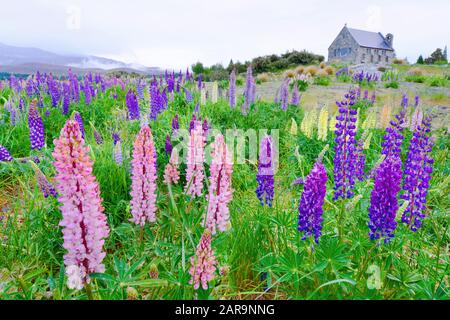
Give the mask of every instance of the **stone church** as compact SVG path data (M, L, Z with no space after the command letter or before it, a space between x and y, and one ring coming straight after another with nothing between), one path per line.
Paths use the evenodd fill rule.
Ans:
M328 49L328 61L337 61L348 62L353 64L370 63L383 65L390 64L395 57L395 52L393 46L393 35L389 33L385 36L380 33L349 28L345 25Z

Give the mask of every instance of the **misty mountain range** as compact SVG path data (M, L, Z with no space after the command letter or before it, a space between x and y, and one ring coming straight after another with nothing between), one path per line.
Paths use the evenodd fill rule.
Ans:
M90 71L93 72L103 73L116 71L133 72L149 75L160 74L162 70L156 67L148 67L136 64L129 64L119 61L96 56L68 55L63 55L54 53L36 48L32 48L11 46L0 43L0 72L31 74L37 71L59 75L66 74L70 67L74 73L83 74Z

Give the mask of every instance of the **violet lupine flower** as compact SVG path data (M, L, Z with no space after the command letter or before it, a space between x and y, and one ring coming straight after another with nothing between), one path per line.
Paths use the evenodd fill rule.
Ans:
M132 166L131 207L131 212L133 217L129 220L140 226L145 226L146 221L152 223L156 221L156 187L157 189L156 181L157 177L156 172L156 168L157 156L152 133L148 125L144 125L141 129L135 140L133 150L133 158L131 162Z
M192 102L193 99L192 96L191 92L186 88L184 88L185 94L185 98L188 103Z
M168 99L166 89L164 89L161 93L161 102L162 100L161 112L164 108L165 110L168 106ZM173 101L173 94L171 94L172 99Z
M188 68L187 67L185 77L186 81L191 81L192 79L192 75L190 73Z
M397 195L400 190L401 179L402 175L401 168L401 162L399 158L393 157L387 157L380 165L376 172L375 183L371 195L369 211L369 221L368 225L370 230L369 235L371 240L384 239L384 243L388 243L394 236L394 232L398 223L395 220L398 207Z
M386 128L386 133L383 137L382 149L381 153L387 156L385 157L394 156L400 159L401 148L403 141L404 137L401 132L403 132L406 113L406 109L404 106L400 111L395 117L395 120L390 120L390 126Z
M91 100L92 94L89 82L87 78L86 77L84 84L83 90L85 94L85 103L86 105L90 105L91 104Z
M4 146L0 145L0 162L9 162L13 160L13 158L10 153Z
M166 101L164 100L166 99L160 91L157 85L157 83L153 82L150 86L149 90L150 94L150 119L154 121L157 117L159 113L161 113L165 106Z
M35 91L35 85L33 80L32 77L30 77L27 79L26 86L26 92L29 98L30 98L34 95Z
M132 89L129 89L126 95L126 104L128 108L129 119L132 120L140 119L140 114L139 105L136 96L133 91Z
M44 128L44 124L36 105L38 103L34 99L30 104L28 115L29 137L30 137L31 149L41 150L45 146Z
M206 139L208 136L208 135L210 127L208 122L205 118L202 124L203 133Z
M168 156L170 156L172 152L173 148L170 137L171 136L167 135L165 141L165 151Z
M324 165L318 160L309 174L304 181L304 189L300 201L298 209L299 213L298 220L298 231L303 232L302 240L305 240L309 236L314 236L315 242L319 244L319 239L321 235L323 216L323 209L324 199L326 195L326 190L327 174Z
M121 145L121 141L119 139L118 141L114 143L113 152L113 156L114 160L118 166L122 165L123 161L123 157Z
M195 113L194 112L191 118L191 120L189 124L189 132L193 132L192 131L194 128L197 121L197 118Z
M280 89L280 94L281 106L283 110L287 110L289 102L289 94L288 87L289 79L288 79L284 81Z
M20 92L20 85L16 77L12 74L10 75L9 84L11 89L16 92Z
M55 107L58 105L60 97L60 95L57 83L53 78L52 75L50 75L47 80L48 89L51 97L52 102L52 106Z
M291 101L291 105L298 106L300 102L300 97L299 93L298 86L294 83L292 94Z
M425 218L426 198L428 192L429 184L433 170L432 166L435 161L428 155L432 150L433 142L429 135L431 123L431 118L429 115L423 118L422 123L413 134L410 144L405 163L404 173L403 192L399 198L409 202L402 216L401 221L406 224L414 232L418 230L422 225L422 220Z
M103 144L103 139L100 133L94 128L93 129L94 138L97 144L99 145Z
M374 90L371 96L371 104L374 104L376 100L376 93Z
M364 92L364 98L362 99L367 100L368 100L368 91L367 88Z
M256 193L259 200L262 206L265 204L271 207L274 195L274 173L273 169L272 138L269 136L265 136L261 141L260 146L258 168L258 172L256 178L258 185L256 189Z
M113 144L116 145L120 140L121 142L121 140L120 136L118 132L113 132L112 135L113 140Z
M19 101L19 105L18 105L20 112L23 112L24 110L24 103L23 98L20 98Z
M345 94L345 98L342 102L337 101L336 103L338 107L338 114L336 117L335 144L334 148L335 152L334 163L334 179L335 183L333 200L336 200L341 197L344 199L352 198L354 194L353 190L355 182L355 170L356 160L355 143L356 145L355 135L357 110L352 108L355 102L355 92L352 90Z
M68 83L64 83L63 86L63 100L62 111L63 115L67 115L69 113L70 97L70 86Z
M190 135L188 145L187 163L186 176L186 181L185 190L186 194L190 195L194 198L200 196L201 196L203 188L204 172L204 156L205 138L203 132L202 125L200 121L195 121L192 130L190 131Z
M167 76L166 74L166 78L167 88L169 93L173 92L175 87L175 80L174 75L173 73Z
M255 87L255 82L252 73L252 67L250 64L247 69L246 80L246 85L244 91L245 103L244 101L243 108L243 112L246 112L251 105L254 101L255 95L254 96L256 85Z
M40 190L43 194L46 199L50 196L57 198L58 194L54 186L34 163L34 162L30 161L31 164L34 170L38 184Z
M191 266L189 272L192 278L189 283L193 285L196 291L201 285L204 290L208 290L208 282L214 279L215 275L216 266L217 262L215 257L214 252L211 247L211 233L207 228L203 234L197 247L195 255L190 258Z
M201 90L202 88L202 77L201 73L198 77L198 90Z
M402 98L401 105L401 106L405 108L408 107L408 97L405 93Z
M195 106L194 111L194 113L199 113L200 104L198 102Z
M228 204L232 199L231 179L233 168L230 154L225 143L223 135L220 134L216 137L213 145L212 158L210 169L208 204L208 209L206 217L206 226L214 236L216 233L216 229L222 232L226 231L230 226L229 218L230 219Z
M140 100L143 100L144 98L145 82L138 78L136 86L137 95Z
M9 112L10 112L10 123L13 127L14 126L17 124L17 109L13 107L12 106Z
M230 75L229 82L229 99L230 107L233 108L236 106L236 74L235 69L233 69Z
M83 139L85 138L85 130L83 120L80 113L76 111L74 114L74 120L79 124L79 128Z
M179 128L179 123L178 114L176 114L172 120L172 136L176 136L178 132Z
M415 107L418 107L419 103L419 97L417 94L415 97Z
M71 69L69 69L69 73L70 87L72 100L77 103L79 102L79 85L77 77L72 73Z
M54 140L55 148L53 154L55 160L53 164L57 172L55 179L59 195L58 199L61 204L62 219L59 225L63 227L62 231L64 242L63 246L67 251L64 257L69 289L81 289L84 284L90 282L89 274L95 272L101 273L106 270L102 262L106 254L103 248L104 243L109 234L109 230L100 195L99 184L95 181L95 177L92 173L93 163L89 156L89 149L82 138L78 123L72 120L68 120L62 130L59 139Z

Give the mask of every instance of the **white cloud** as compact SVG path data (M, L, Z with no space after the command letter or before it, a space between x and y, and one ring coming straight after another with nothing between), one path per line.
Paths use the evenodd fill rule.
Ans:
M382 11L381 7L374 5L370 5L372 6L367 7L365 11L367 15L366 25L365 25L368 30L380 30L382 27Z
M435 0L432 4L418 0L372 0L370 7L358 0L324 1L274 0L164 0L134 0L125 2L102 0L31 0L26 1L3 1L0 23L0 40L6 44L37 47L61 53L86 54L120 58L129 63L138 63L150 66L185 68L198 60L208 65L218 62L227 64L231 58L243 61L262 54L279 53L294 49L299 50L306 49L323 55L327 55L327 48L344 24L356 28L365 28L385 34L389 32L394 33L394 46L399 57L407 57L413 60L420 54L428 55L436 48L450 43L450 28L438 27L447 21L450 4L449 0Z

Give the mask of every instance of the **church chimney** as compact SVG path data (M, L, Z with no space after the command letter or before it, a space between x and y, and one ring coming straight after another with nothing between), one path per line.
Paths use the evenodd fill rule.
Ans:
M393 47L393 35L390 33L388 33L385 38L386 38L386 40L388 44L392 49Z

